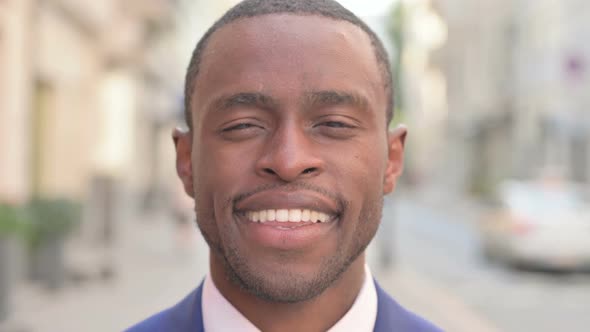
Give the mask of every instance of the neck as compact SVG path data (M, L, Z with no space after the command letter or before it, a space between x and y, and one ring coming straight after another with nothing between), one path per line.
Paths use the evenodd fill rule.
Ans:
M277 331L285 332L296 331L326 331L342 318L352 306L363 285L365 274L365 257L364 253L359 256L337 280L322 293L310 300L297 303L279 303L263 300L242 289L229 280L225 275L224 268L217 260L214 254L210 255L210 267L212 280L221 293L234 307L260 330L272 332Z

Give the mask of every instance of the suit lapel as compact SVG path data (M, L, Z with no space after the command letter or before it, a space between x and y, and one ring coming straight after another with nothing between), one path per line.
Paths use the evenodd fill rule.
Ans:
M408 313L383 290L375 280L375 284L378 300L378 310L374 330L374 332L410 331L415 331L410 326L412 325Z
M192 307L189 311L191 315L189 319L190 319L191 323L188 330L185 332L204 332L203 318L202 313L202 297L203 283L202 283L195 292L194 301L192 301Z
M204 332L202 312L202 293L203 285L201 282L201 285L175 306L169 310L165 325L167 330L182 332Z
M392 316L390 312L392 306L388 299L388 297L375 280L375 285L377 293L378 302L377 311L377 315L374 328L374 332L388 332L393 331L394 327L394 321Z

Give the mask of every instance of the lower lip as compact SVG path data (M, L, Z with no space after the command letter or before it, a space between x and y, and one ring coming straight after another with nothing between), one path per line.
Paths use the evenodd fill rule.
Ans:
M338 219L332 219L331 221L322 223L308 223L304 224L271 222L273 223L262 223L252 222L241 216L237 216L238 219L243 228L245 236L254 242L264 247L282 250L296 250L316 245L325 237L329 234L331 230L338 221Z

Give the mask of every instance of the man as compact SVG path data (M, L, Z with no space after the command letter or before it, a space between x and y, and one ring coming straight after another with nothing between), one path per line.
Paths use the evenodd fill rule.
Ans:
M427 322L402 308L377 285L365 263L365 249L377 231L383 206L383 195L392 191L402 170L405 127L388 132L388 123L392 117L393 96L389 63L381 42L361 20L332 0L246 0L228 11L201 39L192 57L187 74L185 95L188 132L174 131L173 136L177 153L177 170L187 193L194 198L198 225L210 248L210 273L196 290L178 304L133 327L129 331L439 331Z

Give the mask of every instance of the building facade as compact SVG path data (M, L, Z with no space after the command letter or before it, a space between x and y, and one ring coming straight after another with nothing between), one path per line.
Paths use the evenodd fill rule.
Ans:
M418 132L421 143L414 153L428 157L428 163L418 157L418 164L426 181L441 182L446 187L459 191L488 192L500 181L507 178L536 178L549 169L557 171L567 180L587 182L590 174L589 151L589 88L590 44L586 42L590 29L590 4L581 0L540 0L496 1L417 0L404 2L407 8L406 41L411 46L405 50L405 90L408 114L414 114L409 121L413 126L426 127ZM419 12L427 5L442 21L447 33L443 43L438 48L427 48L419 43L420 37L411 26L414 19L421 30L433 25ZM427 86L432 73L438 73L445 98L439 98L441 88ZM432 100L442 100L433 106ZM437 107L444 111L435 112Z
M31 31L30 27L31 21L32 4L30 0L15 1L0 1L0 72L4 73L0 77L0 201L17 204L25 202L29 196L29 172L28 174L30 140L28 135L30 118L28 112L23 112L30 107L31 81Z
M84 2L67 0L8 0L0 3L0 69L4 74L0 80L0 127L0 156L3 165L0 169L0 200L22 202L32 195L55 197L79 198L87 194L92 177L103 175L133 179L140 176L136 166L142 150L135 147L142 142L140 124L151 121L148 112L140 107L150 103L151 95L143 95L144 87L151 76L146 73L153 46L171 23L174 2L165 0Z

